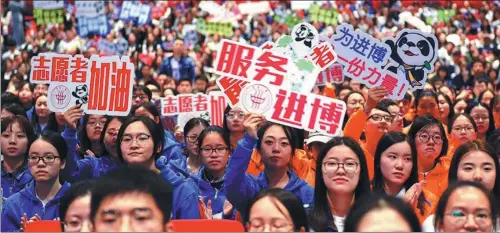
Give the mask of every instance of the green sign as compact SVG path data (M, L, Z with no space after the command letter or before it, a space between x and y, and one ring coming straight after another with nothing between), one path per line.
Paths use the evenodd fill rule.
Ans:
M228 22L206 22L206 21L202 19L198 19L196 24L197 30L201 32L202 33L215 34L220 35L224 37L229 37L233 35L233 27L232 23Z
M325 9L316 4L311 4L309 9L310 21L312 22L316 21L327 24L328 25L334 25L338 24L338 11L335 9Z
M63 9L49 9L51 10L43 9L34 9L33 11L33 15L36 21L36 24L39 25L62 23L64 23L63 14Z
M452 17L456 15L456 14L455 10L451 9L438 9L437 12L437 22L445 22L449 21ZM425 18L426 24L431 24L435 21L432 20L436 18L433 17L427 17Z
M301 19L292 15L287 15L287 17L283 19L284 18L278 15L274 15L273 17L273 21L278 23L282 23L289 27L290 28L292 28L297 24L301 22Z

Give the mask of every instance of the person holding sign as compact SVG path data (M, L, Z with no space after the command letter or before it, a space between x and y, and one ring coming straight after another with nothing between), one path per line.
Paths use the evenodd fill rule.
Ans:
M28 221L49 220L54 220L59 218L59 204L60 200L64 194L69 188L69 183L61 184L59 180L60 172L65 166L66 157L68 148L63 138L57 133L51 131L41 132L41 135L29 146L28 164L30 172L33 176L33 181L27 184L24 189L8 198L2 209L2 217L1 232L21 231L25 228Z
M243 139L239 141L237 146L230 159L227 167L225 184L226 188L226 196L230 203L234 205L236 209L242 213L247 213L248 205L249 201L262 189L273 188L280 188L292 192L299 197L302 201L306 210L312 206L314 189L303 180L300 179L288 168L294 156L295 146L292 142L292 129L275 123L267 122L263 125L265 119L262 116L254 114L248 114L243 123L246 132ZM257 178L251 175L245 174L249 164L254 147L257 149L262 156L262 160L265 166L264 170Z

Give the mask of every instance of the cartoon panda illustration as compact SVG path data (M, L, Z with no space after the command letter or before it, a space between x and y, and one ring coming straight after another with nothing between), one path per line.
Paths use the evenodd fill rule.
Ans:
M298 42L299 42L303 41L304 45L308 46L310 49L312 46L312 40L313 40L315 36L313 32L309 29L307 25L303 24L301 24L295 33L295 41Z
M389 70L397 74L398 77L405 77L408 81L411 87L419 89L423 88L423 84L427 78L427 74L433 71L433 65L437 57L437 52L436 48L437 40L434 35L427 34L417 30L409 30L407 29L400 32L396 38L396 41L390 38L383 41L391 47L391 60L400 65L396 67L388 67Z
M87 103L88 99L88 89L86 84L82 85L80 85L75 88L75 91L72 92L72 94L76 99L77 97L76 104L78 105L82 105Z

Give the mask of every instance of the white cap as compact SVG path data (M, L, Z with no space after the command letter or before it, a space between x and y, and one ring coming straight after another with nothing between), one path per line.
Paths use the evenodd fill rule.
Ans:
M307 145L311 144L313 142L319 142L326 143L333 138L331 136L316 132L308 134L310 135L306 142Z

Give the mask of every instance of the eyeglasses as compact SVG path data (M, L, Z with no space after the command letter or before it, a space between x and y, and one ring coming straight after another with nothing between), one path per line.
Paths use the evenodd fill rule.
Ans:
M476 121L485 121L489 120L489 117L485 115L480 116L474 115L476 116L470 116Z
M196 135L189 135L185 137L189 140L188 141L193 143L197 142L198 138L198 136Z
M341 166L342 164L342 167L345 171L347 174L351 175L355 173L359 165L359 163L355 162L347 162L341 163L333 161L328 161L323 163L323 167L324 171L328 174L333 174L337 172Z
M55 159L60 157L58 156L48 155L46 156L29 156L29 163L33 165L34 165L38 164L40 160L44 163L46 164L50 164L54 163Z
M432 141L437 144L441 144L443 141L443 139L441 135L439 134L435 134L432 136L426 133L420 133L422 134L418 135L419 140L423 143L427 143L432 137Z
M102 119L104 120L94 121L95 120L89 121L88 120L87 125L93 127L97 126L98 124L102 126L104 126L105 122L106 124L106 119Z
M368 119L372 119L377 122L381 122L382 120L386 122L391 123L393 122L393 117L389 115L384 115L384 116L377 114L373 114L375 115L371 115Z
M465 214L463 210L456 209L458 210L453 210L445 216L449 216L450 222L454 225L458 227L462 226L466 223L468 215L473 215L473 218L477 225L482 228L486 227L490 224L491 220L491 215L492 214L487 211L477 211L476 213L470 214L466 213Z
M137 144L142 146L146 144L149 140L151 137L151 135L144 134L140 134L135 137L135 138L132 136L126 135L128 136L123 136L121 141L123 145L128 146L132 145L132 143L134 140L134 138L137 142Z
M201 148L200 150L202 155L204 156L208 156L212 155L212 153L216 152L216 155L224 155L225 153L229 148L225 147L218 147L214 149L210 148Z
M267 227L268 228L270 232L285 232L289 230L293 225L285 220L277 219L272 220L271 224L270 222L269 224L260 219L253 219L248 222L253 232L254 231L259 232L263 232L266 228Z
M473 126L469 125L465 125L467 126L454 126L452 129L455 131L460 132L464 131L466 132L470 132L474 130Z
M144 94L139 94L141 95L132 95L132 99L140 98L138 99L142 100L149 98L148 97L148 96Z
M230 113L226 114L227 119L229 120L233 120L237 118L243 120L245 116L246 115L242 112L241 112L237 114L233 113Z
M88 227L90 227L90 220L86 219L82 220L83 219L78 219L76 220L71 220L63 223L64 225L64 230L67 232L80 232L83 226L85 225Z

